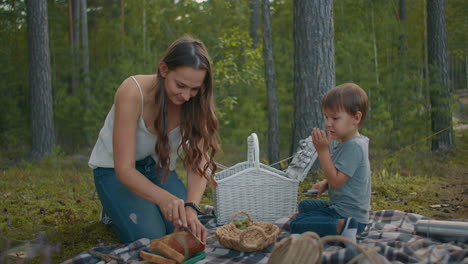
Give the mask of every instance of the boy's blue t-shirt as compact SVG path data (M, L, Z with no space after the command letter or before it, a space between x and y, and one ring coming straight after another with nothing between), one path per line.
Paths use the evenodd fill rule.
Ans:
M350 177L348 181L338 189L334 189L329 185L328 187L330 199L333 204L330 208L333 208L341 215L345 217L352 217L361 223L368 223L370 207L371 183L371 174L368 150L369 142L369 138L361 135L350 139L337 145L333 150L331 157L337 169Z

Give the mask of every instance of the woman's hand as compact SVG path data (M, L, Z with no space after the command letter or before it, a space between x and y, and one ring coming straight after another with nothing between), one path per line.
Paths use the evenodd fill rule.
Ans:
M198 218L197 213L193 208L189 207L185 207L185 209L187 220L188 226L190 230L198 239L204 243L206 243L207 233L205 226L201 224Z
M322 196L320 195L327 190L328 183L327 180L323 180L319 182L314 184L312 187L312 189L316 189L318 191L316 196L318 197Z
M177 228L183 227L187 227L187 223L186 212L184 206L185 201L169 193L168 194L167 198L162 201L160 206L159 206L162 213L167 220L173 223L173 225Z
M185 201L176 197L169 193L170 197L163 203L164 205L160 206L161 211L164 216L168 221L172 222L175 228L175 231L178 231L182 228L186 228L188 227L193 234L204 243L206 243L207 233L206 229L200 222L198 218L197 213L193 208L184 206Z
M326 132L318 128L313 128L311 135L314 146L316 148L317 152L318 153L323 152L321 151L327 150L331 140L331 134L328 132Z

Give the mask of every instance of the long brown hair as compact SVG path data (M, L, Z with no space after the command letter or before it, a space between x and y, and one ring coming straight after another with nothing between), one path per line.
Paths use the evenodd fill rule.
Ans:
M217 167L214 161L214 155L219 151L218 140L218 120L215 113L211 64L207 50L204 44L199 40L195 39L190 36L184 36L177 40L169 47L161 60L165 62L171 71L180 66L189 66L195 69L201 69L206 70L206 74L202 87L195 97L193 97L182 105L182 112L180 128L182 139L181 144L178 149L182 148L185 154L183 161L184 166L205 177L212 186L216 186L214 179L214 174ZM156 99L158 107L155 123L156 133L158 139L156 143L155 150L158 157L158 165L164 170L163 181L168 178L169 167L169 162L170 147L168 139L167 122L167 97L164 85L164 79L158 70L157 78ZM207 163L201 168L199 165L203 159Z

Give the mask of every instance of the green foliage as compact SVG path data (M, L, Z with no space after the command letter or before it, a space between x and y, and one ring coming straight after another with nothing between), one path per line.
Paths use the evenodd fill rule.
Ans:
M153 74L157 63L170 42L187 33L202 39L208 47L213 63L216 105L220 122L220 135L223 152L216 159L227 166L245 160L246 138L252 132L258 133L262 152L266 153L268 127L262 44L253 49L249 33L250 13L248 0L212 0L199 3L192 0L168 1L153 1L145 0L125 1L125 14L121 17L119 1L88 1L88 23L90 66L90 82L86 84L80 68L78 89L72 94L71 86L73 58L70 49L67 1L48 0L48 12L55 125L58 145L52 154L39 163L25 161L30 146L29 95L25 1L3 1L0 6L0 42L1 74L4 78L0 85L0 168L9 168L0 171L0 202L4 221L0 222L0 236L20 240L35 238L43 230L49 242L62 244L61 252L52 262L59 262L99 243L110 244L118 241L110 228L96 221L100 209L89 170L83 167L111 105L115 91L125 78L135 74ZM433 212L426 210L437 193L433 183L442 185L442 178L451 168L466 167L466 146L459 147L455 153L430 153L427 136L431 135L429 92L434 86L428 86L426 34L425 1L407 1L407 20L399 22L398 1L343 0L334 2L336 83L356 82L366 90L370 99L370 111L360 132L371 138L371 159L373 171L373 209L394 208L414 211L430 216ZM289 155L292 122L294 74L293 1L271 1L273 51L279 112L281 158ZM466 87L466 16L463 8L465 0L446 1L446 12L451 84L456 89ZM207 189L201 204L212 204L212 190ZM301 184L300 189L308 189L319 175ZM68 158L68 153L87 153L78 160ZM456 140L466 140L466 132Z
M275 84L277 93L280 137L280 158L287 158L290 154L290 149L292 133L293 99L294 85L294 67L293 63L294 59L293 24L293 1L274 1L270 3L273 50L275 73Z
M5 160L20 157L26 153L29 146L29 109L28 84L27 55L25 17L24 13L25 9L24 2L13 1L14 8L9 9L0 7L0 42L0 56L2 64L0 68L0 74L3 80L0 84L0 115L0 153L0 160Z
M265 109L266 107L266 99L259 101L254 98L266 98L266 90L263 78L263 66L261 54L261 50L252 48L251 40L247 33L242 31L238 28L232 28L232 30L219 39L219 44L214 49L223 51L223 53L218 55L217 59L214 63L214 84L216 88L216 96L218 104L218 111L221 124L220 135L221 138L232 138L229 142L234 147L246 142L247 136L254 132L258 133L262 139L266 142L265 138L261 136L265 133L268 126ZM225 147L230 149L231 145ZM243 98L243 100L238 100L238 98Z
M231 152L245 151L239 147L251 132L257 132L262 143L267 141L265 134L268 125L261 42L256 50L252 48L249 34L250 8L248 1L235 0L231 1L212 0L199 3L193 0L173 1L125 1L123 17L120 11L120 2L88 1L88 21L90 68L90 83L85 83L81 68L76 92L71 94L71 85L73 58L70 48L67 1L48 1L49 27L55 122L58 144L68 153L87 150L92 147L103 121L113 102L113 94L121 82L130 75L155 73L158 60L168 45L175 39L187 33L203 40L209 49L213 62L217 106L221 127L222 145ZM334 4L336 83L357 82L369 93L371 109L362 131L371 136L373 150L398 149L430 134L429 93L426 76L425 4L420 1L407 1L406 21L400 21L398 15L398 3L394 1L343 0ZM0 55L4 64L0 71L6 78L0 85L0 93L9 95L0 98L0 145L3 151L0 155L16 159L28 151L30 138L25 7L24 2L13 1L4 4L0 9L1 16ZM293 1L272 1L271 8L273 50L279 113L281 158L289 155L293 106L294 47L293 34ZM466 39L461 0L448 1L446 5L449 52L453 73L451 79L455 88L466 86L465 62ZM83 54L79 52L78 64ZM266 142L260 146L266 148Z

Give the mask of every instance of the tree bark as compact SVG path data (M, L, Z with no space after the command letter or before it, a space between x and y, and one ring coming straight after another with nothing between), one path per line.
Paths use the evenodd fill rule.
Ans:
M27 20L28 52L29 82L31 115L31 128L32 142L30 154L32 158L40 158L52 152L53 145L55 144L55 137L53 115L53 106L51 80L50 57L48 31L47 0L26 0Z
M90 94L89 85L90 81L89 70L89 53L88 34L87 11L87 0L81 0L80 6L81 12L80 18L81 22L81 33L82 31L81 39L82 57L83 63L82 68L83 66L83 71L85 87L85 91L88 95Z
M377 44L375 27L374 10L374 6L372 0L371 3L371 22L372 30L373 42L374 60L375 72L375 76L376 84L379 84L380 82L379 72L378 53Z
M146 36L147 32L146 18L146 0L143 0L143 12L142 19L142 23L143 47L143 53L145 57L147 53L147 43L146 45L147 40ZM146 67L146 61L145 59L144 63L145 69Z
M72 4L72 0L68 0L68 16L69 30L68 34L69 38L69 44L72 45L73 39L73 16L72 9L73 11Z
M123 54L125 50L124 38L125 34L125 2L124 0L120 0L120 13L121 23L120 27L121 33L121 54Z
M259 0L251 0L251 7L250 28L250 33L252 40L252 44L253 48L256 48L259 42L259 36L258 31L260 23L260 13Z
M276 163L279 159L279 134L278 107L275 84L275 77L273 53L270 17L270 11L269 0L263 0L263 44L265 68L265 75L267 90L267 97L268 119L269 123L268 138L268 155L270 164ZM280 166L276 164L275 168L280 168Z
M296 150L300 140L309 136L313 127L323 127L324 121L323 115L321 109L321 100L324 94L335 85L334 42L333 5L333 1L311 0L294 0L294 55L294 108L291 153Z
M402 80L403 80L405 76L406 66L406 49L407 51L406 42L406 0L400 0L399 3L399 19L400 27L399 44L399 48L398 46L402 69L403 69L401 75Z
M428 60L430 71L429 79L430 85L431 119L432 129L433 133L443 132L432 138L432 150L436 151L440 149L449 149L455 147L452 124L451 100L451 91L449 81L447 51L447 41L445 15L445 0L427 0L427 19L428 41Z
M72 63L71 84L69 92L70 95L75 95L77 92L79 84L79 68L80 70L79 64L80 58L79 54L80 20L80 0L72 0L68 2L71 6L72 23L71 28L71 41L70 45Z

